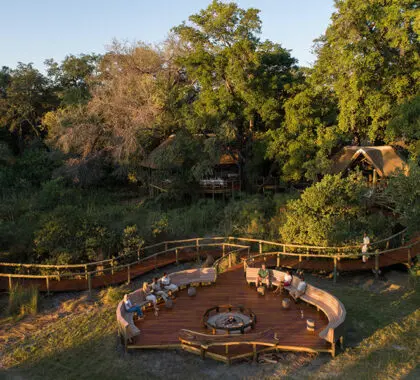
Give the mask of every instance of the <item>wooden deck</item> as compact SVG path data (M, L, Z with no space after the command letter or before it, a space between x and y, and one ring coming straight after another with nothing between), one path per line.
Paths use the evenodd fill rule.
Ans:
M247 286L242 265L218 276L216 284L197 288L197 296L189 297L186 290L179 291L172 310L168 310L162 305L158 318L148 311L144 320L136 323L141 332L128 347L128 349L135 349L181 347L179 336L181 330L186 329L207 334L212 334L201 323L202 317L206 310L211 307L224 304L241 305L252 310L257 316L256 328L251 331L253 335L270 329L277 335L278 345L288 350L303 351L327 351L332 347L317 335L329 322L322 312L318 312L315 308L302 302L296 304L292 303L291 308L287 310L281 308L282 299L288 297L287 291L282 294L274 294L270 291L264 296L258 296L255 287ZM245 354L252 351L252 345L244 345L229 347L229 355ZM313 318L316 323L316 332L310 332L306 330L306 318ZM225 347L210 347L208 352L225 355ZM300 316L303 309L304 319Z

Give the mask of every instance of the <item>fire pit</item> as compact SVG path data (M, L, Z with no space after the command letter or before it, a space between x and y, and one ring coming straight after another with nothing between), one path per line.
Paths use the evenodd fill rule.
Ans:
M216 306L207 310L203 317L203 322L204 326L212 330L212 334L225 334L240 333L244 334L255 327L256 320L256 316L250 309L246 309L241 306L223 305L221 306Z

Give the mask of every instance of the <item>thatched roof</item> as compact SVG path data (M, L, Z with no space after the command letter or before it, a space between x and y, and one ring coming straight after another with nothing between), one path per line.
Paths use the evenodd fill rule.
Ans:
M175 141L177 135L172 134L151 152L140 164L141 166L152 169L159 169L161 166L159 162L159 157L165 154ZM222 154L219 160L218 165L232 165L238 163L238 156L237 152L232 154ZM173 167L178 167L182 165L181 159L179 162L173 162ZM197 135L194 137L201 138L206 137L203 135ZM210 135L209 137L214 137L214 135Z
M350 167L357 159L361 155L376 169L378 174L382 177L388 177L397 170L407 171L407 167L406 163L398 154L392 146L345 146L342 151L333 158L334 162L331 171L332 174L337 174L344 171Z

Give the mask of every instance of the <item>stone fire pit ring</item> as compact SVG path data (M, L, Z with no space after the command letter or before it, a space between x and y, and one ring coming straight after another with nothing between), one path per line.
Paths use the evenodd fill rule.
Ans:
M244 334L254 328L256 323L256 315L249 309L242 306L224 305L218 305L220 306L215 306L207 310L204 314L202 320L204 326L212 331L212 334Z

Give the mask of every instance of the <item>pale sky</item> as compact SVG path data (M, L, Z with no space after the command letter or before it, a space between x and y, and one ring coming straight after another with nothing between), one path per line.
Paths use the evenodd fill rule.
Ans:
M0 66L8 66L14 68L19 61L26 63L33 62L38 69L44 70L44 59L51 58L60 61L68 54L93 53L104 53L107 45L115 38L122 41L142 41L150 43L157 43L163 41L172 27L178 25L192 14L206 7L212 1L208 0L68 0L0 0L0 7L2 14L0 28ZM262 21L262 38L281 44L284 48L292 50L292 56L299 60L299 65L308 66L315 61L315 57L311 52L314 39L323 34L330 21L330 17L334 9L332 0L236 0L240 7L245 8L253 7L261 10L260 16Z

